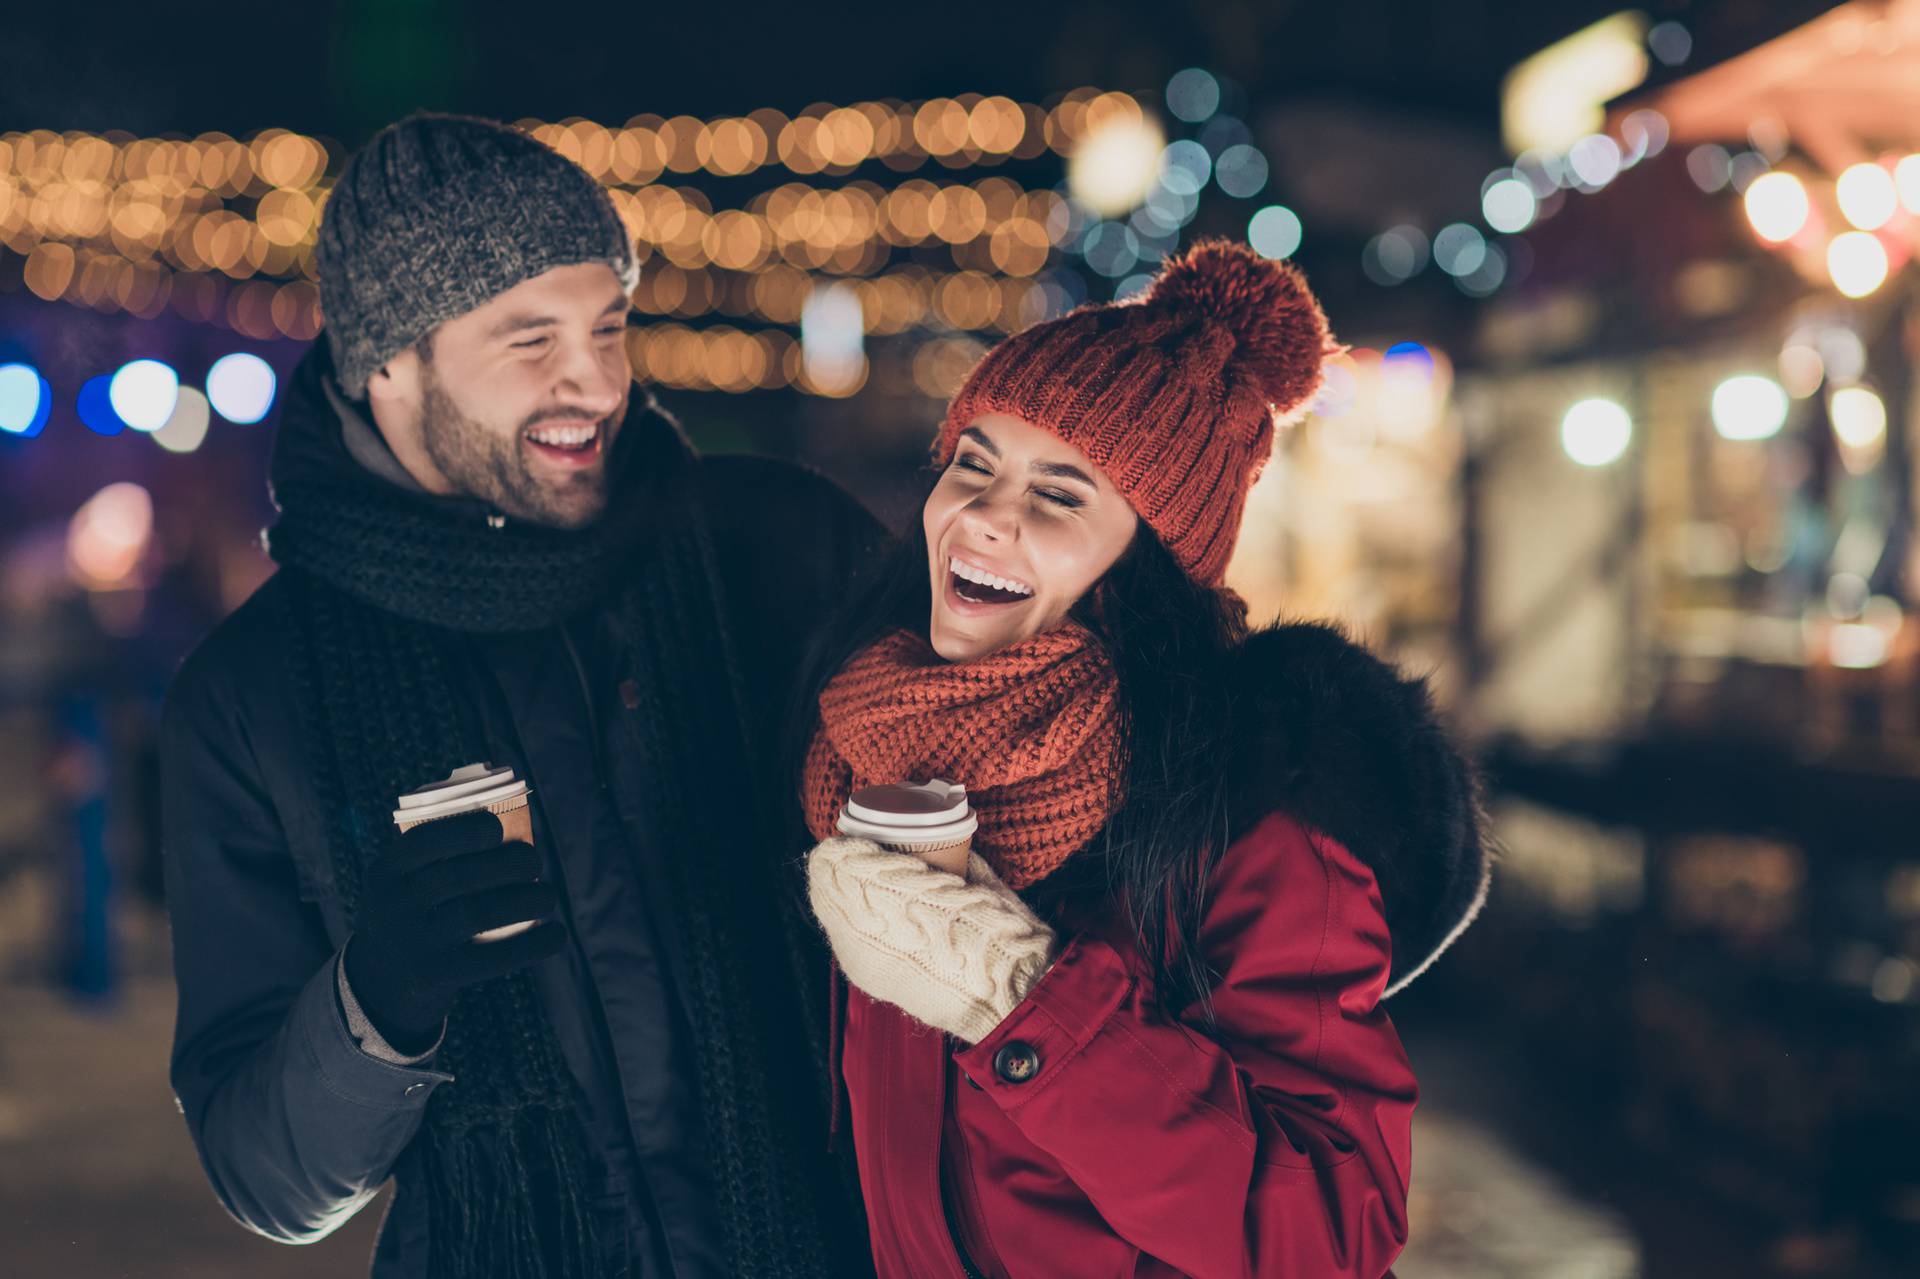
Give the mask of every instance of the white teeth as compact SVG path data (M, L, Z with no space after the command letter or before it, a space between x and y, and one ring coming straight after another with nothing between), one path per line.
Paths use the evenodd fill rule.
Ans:
M550 425L533 428L527 432L528 437L538 443L564 447L580 447L592 441L597 433L597 425L575 426Z
M954 557L949 557L950 571L963 579L1021 595L1029 595L1033 593L1032 588L1024 583L1011 579L1002 578L967 564Z

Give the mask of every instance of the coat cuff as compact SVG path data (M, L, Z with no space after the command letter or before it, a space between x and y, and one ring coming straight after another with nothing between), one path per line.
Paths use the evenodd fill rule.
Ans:
M308 981L292 1012L293 1044L323 1088L338 1098L374 1109L398 1111L423 1109L435 1088L454 1079L452 1075L423 1066L410 1066L385 1061L365 1051L349 1032L339 995L339 954Z
M426 1063L436 1054L444 1041L446 1028L443 1020L440 1032L431 1046L419 1054L407 1055L395 1048L384 1038L366 1015L351 988L344 971L344 946L333 961L337 974L337 991L349 1034L367 1054L391 1064L412 1066Z
M1043 1092L1124 1004L1133 988L1133 978L1113 948L1104 941L1083 937L1073 940L1022 1001L984 1040L954 1053L959 1070L1008 1110Z

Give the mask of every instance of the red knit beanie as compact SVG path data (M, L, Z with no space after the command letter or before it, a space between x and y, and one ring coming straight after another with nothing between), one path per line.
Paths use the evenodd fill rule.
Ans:
M1015 334L988 352L951 402L936 445L935 461L949 464L961 432L983 414L1001 412L1027 420L1077 447L1106 474L1194 579L1207 586L1219 586L1233 547L1249 490L1272 450L1275 415L1296 411L1317 393L1330 344L1325 316L1296 267L1262 258L1244 246L1218 240L1199 242L1166 264L1140 300L1088 306Z

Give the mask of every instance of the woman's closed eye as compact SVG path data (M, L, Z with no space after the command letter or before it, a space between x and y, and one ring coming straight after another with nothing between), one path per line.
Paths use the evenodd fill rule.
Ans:
M1085 505L1084 500L1062 489L1046 487L1037 487L1031 490L1034 496L1062 509L1073 510ZM993 470L976 454L964 454L954 459L953 469L989 478L993 475Z

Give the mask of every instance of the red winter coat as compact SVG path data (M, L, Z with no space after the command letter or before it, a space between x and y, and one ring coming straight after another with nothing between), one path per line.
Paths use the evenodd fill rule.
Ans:
M1486 870L1471 777L1433 725L1423 692L1322 627L1290 627L1256 636L1243 650L1246 694L1237 704L1236 836L1212 872L1199 946L1214 974L1212 1030L1195 1015L1172 1022L1157 1010L1131 929L1119 912L1060 918L1065 946L1056 964L987 1039L969 1048L854 989L848 993L840 1046L850 1125L879 1276L892 1279L1012 1279L1286 1276L1290 1279L1385 1275L1404 1243L1416 1082L1381 999L1416 974L1469 920L1485 889Z

